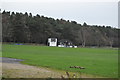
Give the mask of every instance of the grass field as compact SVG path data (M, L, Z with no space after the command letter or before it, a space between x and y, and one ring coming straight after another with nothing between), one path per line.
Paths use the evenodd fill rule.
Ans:
M10 57L15 58L22 59L26 60L22 63L26 64L38 66L46 67L48 68L61 70L73 72L80 72L80 71L84 74L88 74L96 76L108 77L113 78L118 77L118 50L113 49L97 48L66 48L50 47L44 46L26 45L16 45L4 44L3 47L3 51L2 56L5 57ZM83 70L78 69L68 68L71 66L81 66L87 68Z

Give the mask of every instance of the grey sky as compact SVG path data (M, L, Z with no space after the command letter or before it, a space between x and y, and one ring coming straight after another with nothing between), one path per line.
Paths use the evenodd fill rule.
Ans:
M8 0L8 1L6 0L4 1L2 1L2 10L12 11L19 12L24 12L22 13L26 12L30 13L30 11L33 15L40 14L38 15L43 15L49 17L56 18L54 19L58 18L60 19L62 18L66 20L73 20L78 22L79 23L83 24L83 22L86 22L87 24L94 25L109 25L113 27L118 27L118 3L117 1L111 2L105 1L107 2L93 2L95 1L90 2L86 1L82 2L84 1L79 1L75 0L71 1L68 2L68 0L64 1L53 1L55 0L49 1L41 1L37 0L29 1L25 0L27 1L22 0L24 1L11 0L13 1Z

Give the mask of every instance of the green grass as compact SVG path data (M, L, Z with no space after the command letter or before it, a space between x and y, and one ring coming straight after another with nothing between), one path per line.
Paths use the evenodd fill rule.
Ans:
M98 76L107 77L113 78L118 77L118 50L113 49L93 48L66 48L50 47L42 46L24 45L12 45L4 44L3 47L3 54L2 52L3 57L10 57L15 58L22 59L26 60L22 63L38 66L47 67L49 68L61 70L75 72L79 72L80 70L78 69L72 69L68 67L70 66L81 66L87 68L81 71L82 73L87 74Z

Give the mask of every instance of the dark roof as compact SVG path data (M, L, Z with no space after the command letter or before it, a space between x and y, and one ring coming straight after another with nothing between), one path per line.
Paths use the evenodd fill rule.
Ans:
M73 42L67 39L62 39L57 42L62 43L64 43L69 42L67 43L71 43Z

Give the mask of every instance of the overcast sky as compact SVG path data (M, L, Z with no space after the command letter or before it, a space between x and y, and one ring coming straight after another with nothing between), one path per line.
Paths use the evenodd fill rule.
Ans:
M83 24L85 21L87 24L94 25L103 25L115 27L118 27L118 1L116 0L1 0L2 4L2 10L18 12L26 12L30 13L30 11L33 15L40 14L38 15L43 15L49 17L55 18L55 19L59 18L60 19L62 18L66 20L75 21L81 24Z

